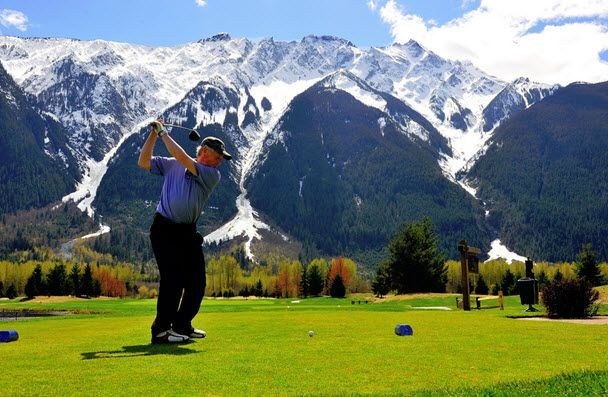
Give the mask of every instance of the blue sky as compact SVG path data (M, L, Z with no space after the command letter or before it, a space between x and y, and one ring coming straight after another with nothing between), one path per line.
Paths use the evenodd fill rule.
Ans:
M99 39L157 46L172 46L194 41L225 31L233 37L245 37L253 40L270 37L280 41L298 40L309 34L338 36L349 40L359 47L380 47L413 39L445 58L470 61L483 70L507 81L523 75L541 82L566 84L573 81L595 82L608 80L608 0L145 0L3 0L0 4L0 34L17 36L75 38L86 40Z
M43 37L67 37L87 40L100 39L158 46L170 46L198 40L222 32L227 32L234 37L246 37L252 39L270 37L284 41L298 40L310 34L339 36L349 40L359 47L385 46L394 42L389 30L378 13L371 11L368 0L208 0L197 4L196 0L74 0L51 1L47 0L2 0L0 8L19 11L27 17L27 30L21 31L15 26L0 26L2 33L8 35ZM462 15L461 0L420 0L402 2L408 9L427 18L444 22Z

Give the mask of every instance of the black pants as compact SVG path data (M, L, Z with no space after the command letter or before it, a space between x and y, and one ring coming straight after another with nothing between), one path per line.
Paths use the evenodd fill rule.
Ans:
M152 326L153 335L171 328L177 331L188 331L192 329L191 321L198 314L203 298L206 284L205 263L202 248L203 239L201 234L197 232L195 225L176 224L157 213L150 229L150 239L160 274L160 284L157 305L157 315Z

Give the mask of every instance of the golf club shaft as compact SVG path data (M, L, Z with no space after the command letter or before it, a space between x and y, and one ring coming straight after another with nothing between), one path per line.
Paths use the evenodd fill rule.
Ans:
M181 126L172 124L164 123L162 124L167 127L168 127L181 129L191 131L195 131L194 129Z
M201 139L199 132L193 129L172 124L164 123L163 124L164 126L172 128L176 128L188 131L190 132L189 137L189 139L193 141L197 141Z

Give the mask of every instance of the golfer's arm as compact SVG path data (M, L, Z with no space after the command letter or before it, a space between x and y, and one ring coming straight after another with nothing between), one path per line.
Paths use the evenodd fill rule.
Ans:
M170 154L181 164L185 167L194 175L199 175L194 163L196 161L188 155L179 144L176 143L168 134L164 134L161 139L165 145Z
M151 131L142 148L139 157L138 162L138 166L149 171L151 168L151 160L153 149L157 139L157 134L153 131Z

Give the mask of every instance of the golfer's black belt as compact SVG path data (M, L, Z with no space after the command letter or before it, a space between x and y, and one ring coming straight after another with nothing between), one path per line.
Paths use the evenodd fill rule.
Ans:
M165 226L169 226L177 230L184 232L188 231L194 233L196 232L196 223L189 224L181 223L176 223L157 212L154 216L153 224Z

